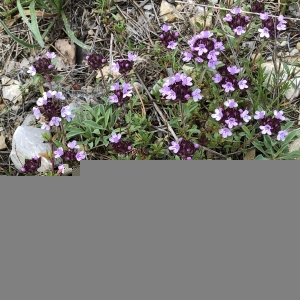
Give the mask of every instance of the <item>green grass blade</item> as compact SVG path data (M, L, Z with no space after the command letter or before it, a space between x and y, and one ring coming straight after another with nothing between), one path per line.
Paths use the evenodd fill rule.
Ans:
M2 20L0 20L0 24L1 24L8 35L15 41L25 47L29 48L33 48L40 47L40 45L38 44L30 44L20 39L11 33L10 31Z
M85 49L89 50L91 47L87 45L86 45L77 39L74 34L71 30L65 14L64 11L62 11L60 12L66 29L67 33L67 34L72 41L82 48Z
M35 38L42 48L44 47L44 44L42 36L41 36L37 21L37 19L35 9L35 3L33 0L30 4L29 9L30 7L30 14L32 22L32 29L31 29L33 34Z

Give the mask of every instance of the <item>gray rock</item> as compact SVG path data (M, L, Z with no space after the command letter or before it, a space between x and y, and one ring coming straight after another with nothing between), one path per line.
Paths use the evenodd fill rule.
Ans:
M34 115L32 114L28 114L25 118L22 124L24 126L34 126L36 123L36 119Z

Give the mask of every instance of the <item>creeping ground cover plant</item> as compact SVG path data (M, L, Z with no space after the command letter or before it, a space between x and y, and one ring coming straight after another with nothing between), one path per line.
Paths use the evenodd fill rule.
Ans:
M83 90L72 93L63 87L64 78L57 67L57 52L48 51L37 56L27 70L26 75L30 77L32 86L37 87L39 94L32 110L37 126L47 131L43 136L51 150L25 159L21 172L26 175L40 175L41 159L48 159L52 168L44 173L50 176L64 175L66 165L74 166L84 159L137 160L205 160L209 159L242 160L251 152L255 160L279 160L296 159L300 157L300 150L290 151L289 145L300 136L293 108L298 96L286 97L291 90L297 90L299 75L296 64L279 61L278 50L286 39L289 21L280 11L275 12L265 1L250 0L246 1L221 1L218 6L206 1L191 1L191 6L199 6L203 8L202 22L195 22L194 27L183 22L163 22L159 14L153 17L151 26L133 28L131 22L113 16L114 24L106 18L106 37L93 39L91 48L83 56L82 70L86 73L80 84ZM75 109L70 104L79 92L86 102ZM267 73L267 67L272 63L274 73ZM114 9L121 9L118 4ZM278 61L282 67L277 67Z

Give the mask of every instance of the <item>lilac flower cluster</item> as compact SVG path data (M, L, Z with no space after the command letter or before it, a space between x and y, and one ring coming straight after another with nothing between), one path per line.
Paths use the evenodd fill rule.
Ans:
M259 120L259 128L261 129L261 133L273 136L277 135L277 140L280 141L284 141L286 136L289 132L286 130L281 130L281 122L279 121L283 121L286 119L283 115L283 111L280 111L274 110L274 116L265 116L266 112L264 111L256 111L255 114L254 119Z
M134 62L136 61L138 57L137 55L130 52L128 52L128 59L120 59L112 64L112 70L118 72L124 76L125 75L132 70Z
M95 53L96 54L93 54L86 56L86 59L91 69L94 70L102 69L104 63L105 64L107 62L105 58L100 55Z
M50 91L44 92L42 97L38 98L37 103L38 107L34 107L33 110L34 115L37 120L43 118L40 122L42 125L42 129L50 130L50 126L59 126L62 119L58 116L65 118L68 122L76 116L71 113L71 107L67 106L61 107L61 100L64 100L65 98L61 92L54 91Z
M201 63L208 60L208 67L215 69L219 62L217 58L221 51L225 50L223 43L213 38L213 33L207 30L206 31L202 31L198 34L191 38L188 42L191 52L184 52L184 56L183 61L188 62L193 59L197 62Z
M166 48L174 50L177 46L178 44L177 42L179 34L177 32L173 33L170 30L172 27L165 24L160 28L162 29L164 33L160 35L160 38L162 43Z
M249 22L250 18L248 16L244 16L240 13L242 13L242 9L237 7L235 7L222 19L225 21L229 24L230 27L237 36L239 36L246 32L246 27Z
M288 22L284 20L284 16L280 14L278 18L275 20L274 18L270 18L268 14L268 12L264 12L260 13L260 19L262 20L261 27L262 28L258 29L261 38L269 38L274 39L275 37L280 38L280 34L276 36L276 30L281 31L286 30L286 25L284 25Z
M248 84L247 86L248 81L244 78L240 79L241 80L237 79L236 75L239 74L240 70L237 66L223 66L218 69L218 73L213 76L212 79L215 83L220 83L220 84L224 89L226 93L232 92L236 90L238 88L241 90L248 88Z
M47 51L46 56L48 57L42 58L39 56L36 57L36 62L32 64L34 65L32 66L30 66L27 72L28 73L33 76L37 74L39 74L43 76L48 82L52 81L53 78L56 73L56 70L55 70L51 60L52 59L56 57L56 55L53 51L52 53L48 52Z
M223 103L226 107L225 109L221 108L219 108L215 109L215 114L212 114L211 117L217 120L224 127L219 130L219 133L222 134L222 137L225 138L232 135L232 131L229 129L231 129L237 126L242 126L244 121L245 123L249 122L251 118L248 114L249 114L249 112L246 108L244 111L241 109L237 109L238 105L239 104L233 100L235 99L229 99Z
M132 95L132 91L133 87L128 83L117 83L113 85L112 85L110 89L111 91L115 91L113 95L109 96L110 100L108 101L111 103L119 103L121 107L122 106L129 100Z
M199 147L199 145L197 144L182 138L179 138L179 139L178 143L174 141L172 141L172 147L171 145L168 149L172 151L180 157L181 159L186 160L191 160L193 155L195 152Z
M29 174L36 175L38 173L37 169L41 167L41 157L38 157L36 156L31 159L29 159L25 158L25 163L21 170L24 174Z
M198 87L194 90L192 90L193 82L192 83L192 78L187 76L185 73L176 73L175 75L171 77L164 83L162 88L158 91L169 100L174 100L172 101L177 102L181 101L182 103L186 103L192 97L195 102L202 98L201 91Z
M113 131L111 138L110 136L109 140L112 144L114 151L120 154L125 154L131 151L132 149L131 145L130 147L126 142L121 140L121 133L117 134L114 132Z
M74 160L80 161L84 159L85 159L85 155L84 151L78 151L74 149L79 149L79 146L75 140L72 141L67 144L68 148L69 149L65 150L61 147L60 147L55 151L54 152L54 158L59 158L61 159L63 163L58 166L58 169L61 170L62 173L64 173L64 162L69 161L76 161Z

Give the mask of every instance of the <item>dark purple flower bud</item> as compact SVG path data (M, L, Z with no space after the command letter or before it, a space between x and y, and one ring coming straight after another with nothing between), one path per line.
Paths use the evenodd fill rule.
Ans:
M56 117L60 116L61 112L61 104L59 99L56 99L55 97L53 98L48 98L47 100L47 104L43 104L45 105L39 107L40 113L44 116L46 121L51 121L52 117Z
M129 144L121 140L120 139L117 143L113 143L112 146L115 152L119 153L120 154L125 154L131 151L132 147L128 145Z
M41 157L35 157L31 159L25 159L25 163L21 170L25 174L30 174L35 175L38 173L37 169L41 167Z
M91 69L94 70L102 69L103 65L104 64L106 63L106 59L104 59L101 55L97 54L92 54L86 57L86 58Z
M192 142L182 138L179 141L179 146L180 146L179 150L176 154L182 158L180 159L184 159L185 160L189 158L187 157L192 157L192 156L198 148L199 146L197 145L196 147L195 143Z
M251 6L250 11L256 13L263 13L264 11L264 3L256 0L254 1L253 1Z
M51 59L49 58L39 58L34 64L33 62L33 66L36 70L36 74L37 73L43 76L44 76L47 81L52 81L52 80L54 76L57 72L56 71L53 67L51 63Z

